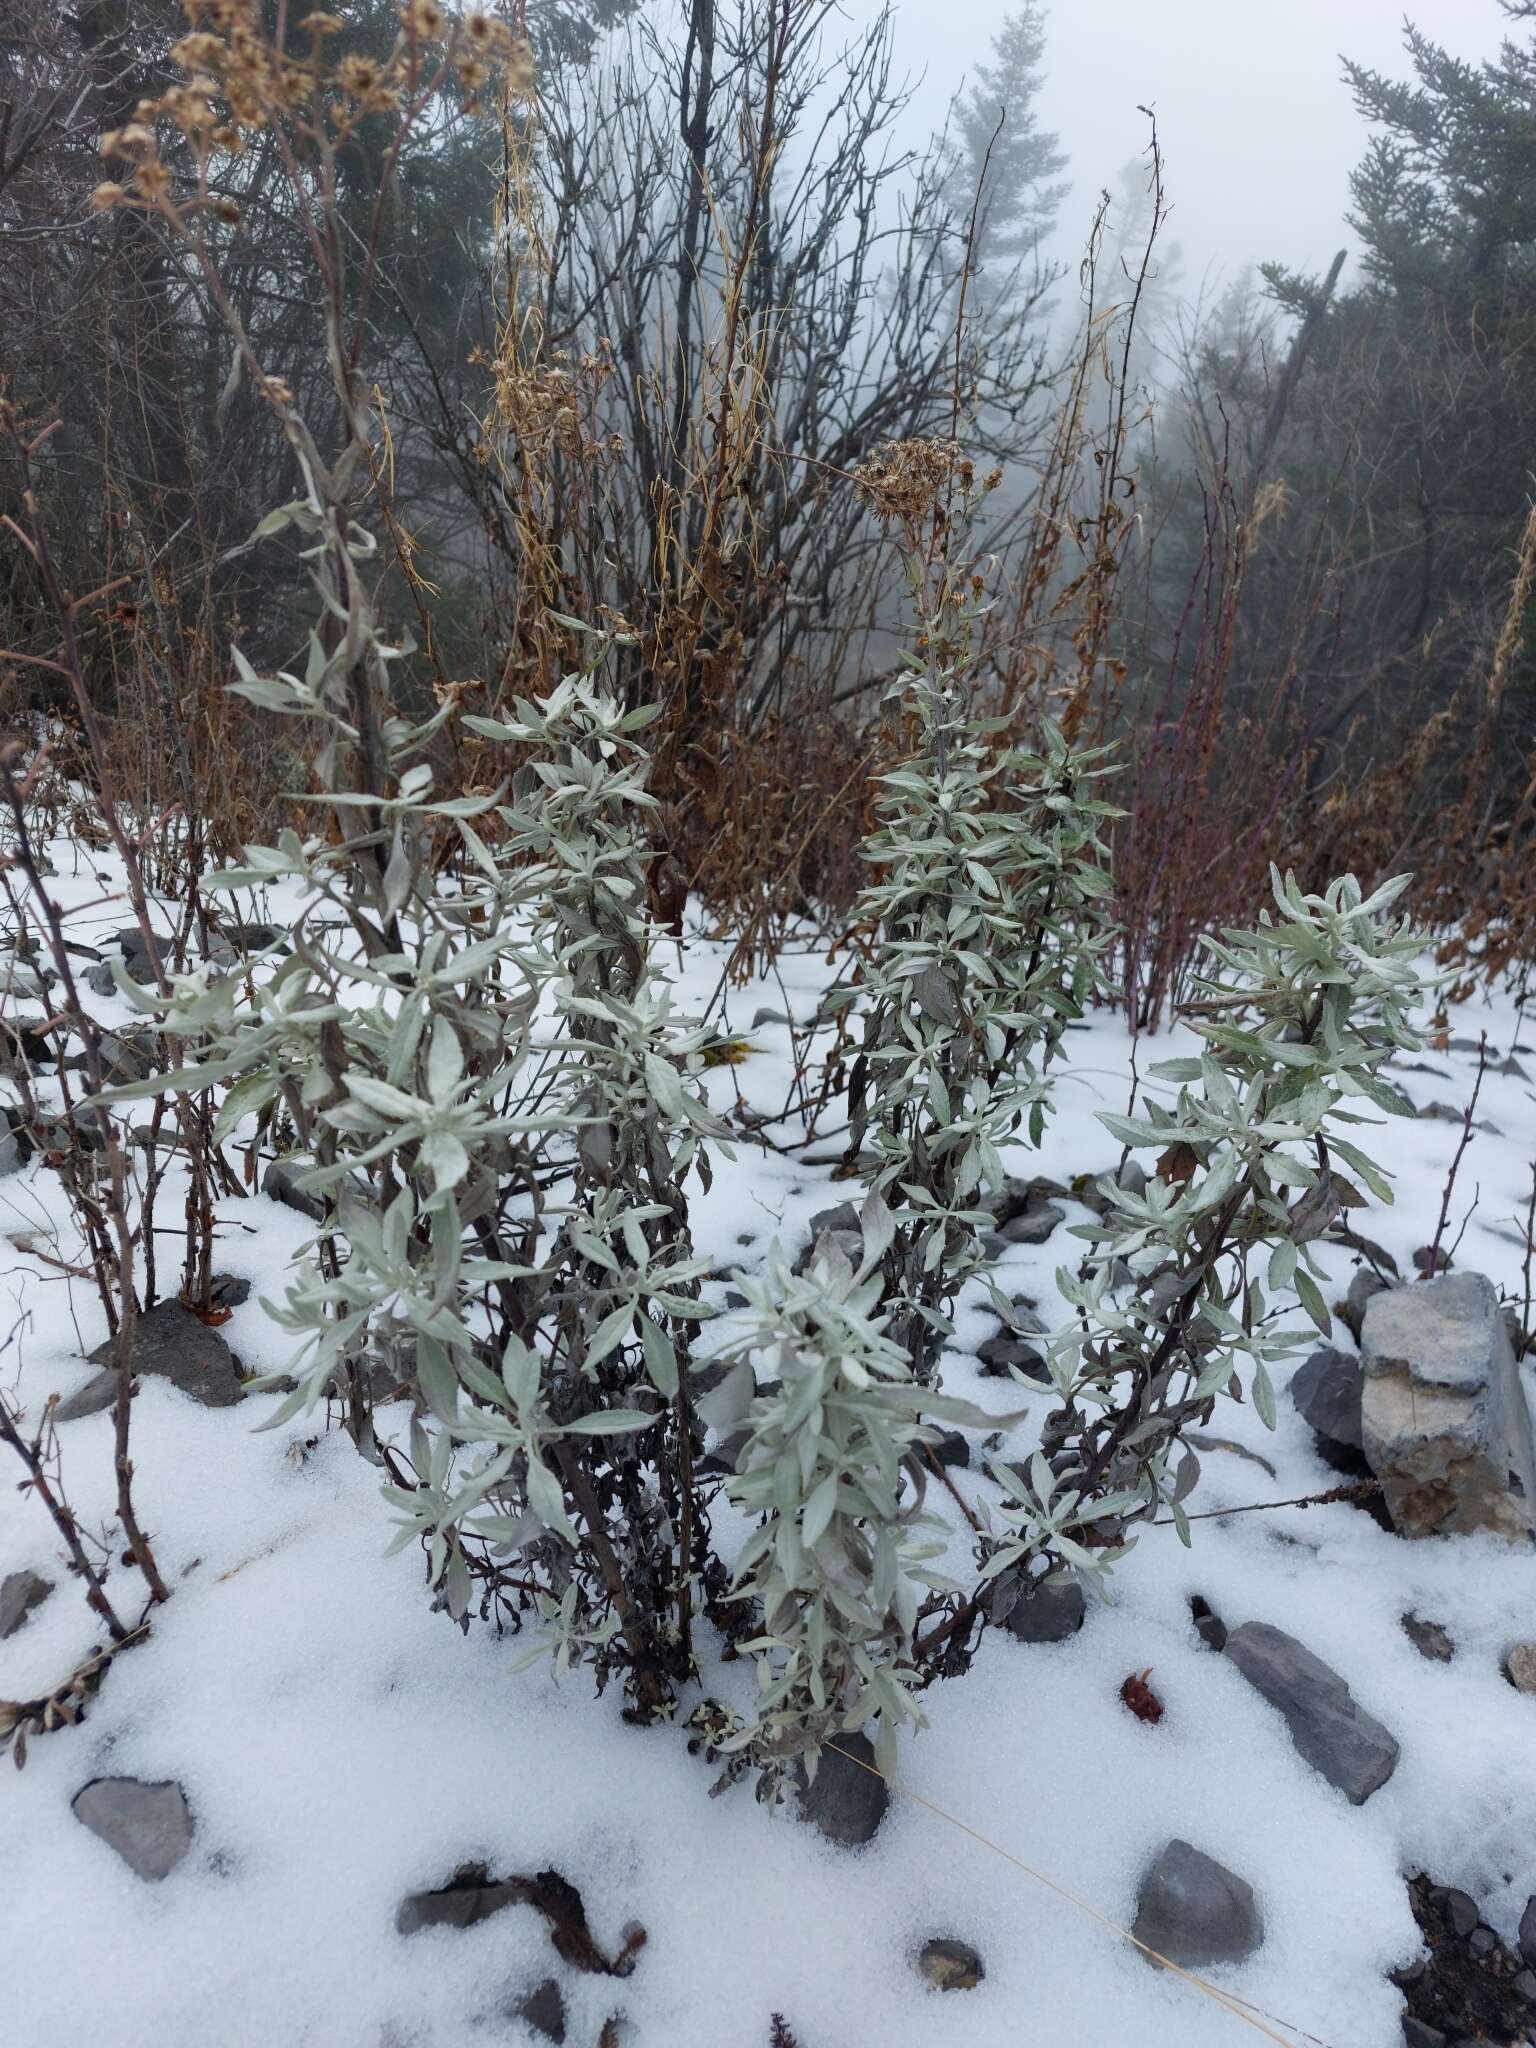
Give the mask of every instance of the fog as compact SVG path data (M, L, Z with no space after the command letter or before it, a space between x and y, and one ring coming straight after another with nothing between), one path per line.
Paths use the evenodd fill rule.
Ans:
M1039 114L1069 153L1072 185L1049 253L1074 265L1101 187L1117 188L1122 166L1146 146L1149 125L1138 104L1155 110L1172 208L1168 237L1180 245L1185 291L1271 258L1302 271L1323 269L1338 248L1354 246L1345 222L1349 173L1360 157L1367 132L1341 74L1340 53L1392 76L1410 75L1402 40L1404 15L1455 54L1472 60L1495 53L1506 26L1496 0L1362 0L1290 0L1278 7L1237 0L1055 0L1048 17L1047 77ZM988 47L1008 8L1003 0L896 0L896 37L901 60L924 79L915 110L928 126Z

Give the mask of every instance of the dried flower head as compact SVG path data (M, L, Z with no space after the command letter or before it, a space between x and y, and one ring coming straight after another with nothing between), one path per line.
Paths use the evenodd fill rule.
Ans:
M419 39L433 41L441 39L447 28L447 17L442 7L437 4L437 0L406 0L400 11L400 18L407 33Z
M145 200L157 202L169 192L171 185L171 174L163 162L157 157L152 157L141 163L134 173L131 181L134 191Z
M963 458L958 443L947 439L908 438L883 443L853 472L858 492L880 518L914 526L931 513L956 476Z
M351 53L336 66L335 81L342 91L357 99L367 99L379 88L382 78L380 67L373 60Z
M97 150L103 157L136 155L155 146L156 138L153 129L141 123L136 122L104 133Z

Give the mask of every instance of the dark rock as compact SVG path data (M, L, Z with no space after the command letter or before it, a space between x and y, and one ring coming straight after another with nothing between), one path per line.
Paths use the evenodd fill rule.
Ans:
M117 993L117 982L110 965L105 961L93 961L84 968L82 977L90 991L102 997L110 997Z
M1459 1940L1467 1940L1480 1924L1480 1914L1476 1902L1464 1891L1451 1887L1435 1887L1430 1894L1433 1903L1439 1908L1451 1933Z
M1043 1386L1050 1384L1046 1363L1036 1347L1013 1335L1001 1333L981 1343L977 1355L983 1376L1007 1377L1015 1370Z
M1353 1275L1343 1302L1336 1305L1336 1310L1358 1345L1367 1303L1376 1296L1388 1291L1389 1283L1368 1267L1361 1267Z
M1517 1994L1528 2003L1536 2003L1536 1973L1528 1968L1517 1973L1511 1981L1512 1987Z
M1449 1663L1455 1656L1454 1645L1445 1628L1439 1623L1423 1619L1414 1613L1401 1617L1401 1626L1421 1655L1432 1661Z
M54 1585L29 1569L7 1575L0 1583L0 1640L7 1639L20 1629L32 1611L46 1600L54 1590Z
M1359 1452L1361 1445L1361 1408L1364 1374L1362 1362L1329 1346L1318 1347L1292 1375L1289 1387L1290 1398L1303 1418L1321 1438Z
M1500 1946L1497 1935L1491 1930L1482 1926L1477 1926L1467 1938L1469 1950L1474 1957L1482 1958L1491 1954Z
M1447 2038L1444 2033L1409 2014L1404 2014L1402 2018L1402 2029L1405 2048L1446 2048Z
M300 1189L297 1184L298 1174L306 1169L302 1166L296 1167L283 1160L274 1160L267 1168L262 1178L261 1189L269 1198L317 1222L324 1220L325 1206L320 1197Z
M883 1777L875 1773L873 1744L862 1733L839 1734L835 1745L822 1748L814 1781L809 1778L802 1764L798 1790L800 1819L816 1826L827 1839L844 1846L858 1846L872 1839L889 1805L889 1789Z
M459 1929L470 1927L513 1904L526 1902L528 1885L518 1880L500 1882L489 1879L485 1864L469 1864L461 1867L446 1886L406 1896L396 1910L396 1928L401 1935L410 1935L430 1927L444 1926Z
M1035 1644L1057 1643L1068 1639L1082 1629L1087 1605L1081 1588L1074 1580L1054 1585L1036 1581L1025 1589L1002 1624L1020 1641Z
M100 1412L114 1405L118 1387L118 1373L111 1368L98 1372L67 1398L59 1402L54 1412L55 1422L69 1422Z
M1517 1938L1520 1953L1526 1964L1536 1967L1536 1894L1528 1900L1521 1917Z
M945 1431L932 1447L933 1453L939 1464L947 1468L968 1468L970 1461L970 1448L968 1440L960 1430Z
M231 925L226 929L211 934L206 959L215 965L229 965L257 955L276 945L283 936L277 928L257 921ZM289 950L285 942L284 951Z
M523 2020L535 2032L555 2043L563 2043L566 2037L566 2015L563 1994L559 1981L551 1977L544 1980L522 1997L511 2003L507 2009L507 2016Z
M1240 1960L1256 1951L1263 1939L1263 1927L1251 1887L1245 1881L1185 1841L1175 1838L1168 1843L1141 1880L1133 1934L1144 1948L1186 1970Z
M853 1202L845 1201L814 1214L810 1220L809 1229L812 1243L825 1233L859 1233L861 1229L859 1210Z
M1005 1242L1012 1245L1037 1245L1045 1243L1064 1220L1064 1211L1053 1202L1042 1202L1039 1206L1031 1208L1001 1224L998 1233Z
M30 1154L30 1148L7 1121L0 1121L0 1179L23 1169Z
M201 1321L177 1301L163 1301L137 1317L134 1327L132 1361L134 1374L162 1377L203 1405L213 1407L231 1406L244 1396L235 1356L219 1332ZM115 1365L117 1339L109 1339L91 1354L92 1363Z
M1346 1681L1290 1635L1268 1623L1248 1622L1230 1633L1226 1653L1243 1675L1283 1715L1299 1754L1354 1804L1362 1804L1393 1775L1401 1750L1389 1731L1355 1703Z
M164 1071L165 1053L159 1035L151 1029L141 1028L121 1032L103 1031L99 1038L105 1081L108 1086L126 1085Z
M224 1274L214 1274L210 1282L210 1303L214 1308L231 1310L249 1301L252 1291L252 1282L246 1277Z
M1226 1649L1229 1633L1225 1624L1209 1605L1202 1596L1194 1595L1190 1602L1191 1615L1196 1632L1204 1644L1213 1651L1220 1652Z
M926 1942L917 1956L917 1969L939 1991L975 1988L987 1974L982 1958L973 1946L953 1938L939 1937Z
M194 1829L192 1816L181 1786L173 1781L145 1782L125 1777L94 1779L75 1796L71 1807L79 1820L113 1849L141 1879L160 1881L183 1860L191 1845Z

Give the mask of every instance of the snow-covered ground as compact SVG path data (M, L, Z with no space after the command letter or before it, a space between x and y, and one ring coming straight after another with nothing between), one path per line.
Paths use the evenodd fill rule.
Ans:
M82 1726L34 1738L24 1770L0 1776L0 2042L20 2048L465 2048L538 2039L513 2009L546 1976L562 1983L568 2043L596 2048L606 2020L632 2048L766 2048L775 2011L805 2048L1228 2048L1254 2031L1229 2009L1147 1963L1096 1916L1129 1925L1141 1871L1169 1836L1185 1837L1252 1883L1267 1931L1257 1954L1210 1977L1282 2040L1397 2048L1401 1999L1383 1975L1418 1949L1403 1876L1420 1868L1466 1889L1507 1936L1536 1885L1536 1705L1500 1673L1509 1643L1536 1634L1536 1557L1483 1538L1405 1542L1347 1503L1199 1521L1192 1552L1169 1527L1148 1530L1079 1635L1051 1646L989 1632L972 1674L928 1693L929 1728L903 1743L901 1795L870 1846L853 1853L759 1807L745 1785L711 1800L712 1772L675 1728L632 1729L580 1672L557 1685L518 1641L430 1613L415 1552L390 1557L377 1473L321 1415L259 1435L279 1396L211 1410L147 1378L132 1411L136 1500L173 1593L146 1643L119 1658ZM1192 1628L1194 1593L1226 1620L1278 1623L1336 1668L1402 1745L1396 1774L1359 1809L1301 1761L1278 1714ZM58 1178L38 1163L0 1180L6 1295L29 1319L0 1376L28 1411L84 1382L104 1327L92 1289L14 1246L70 1234ZM396 1904L474 1860L500 1875L555 1868L581 1891L597 1941L611 1954L632 1920L650 1937L627 1979L582 1974L555 1955L544 1919L519 1905L470 1929L396 1933ZM1535 1125L1529 1082L1491 1070L1460 1179L1450 1235L1477 1198L1455 1258L1517 1296ZM823 1166L742 1146L695 1208L695 1238L722 1271L803 1242L811 1213L854 1192ZM53 1526L11 1469L0 1488L0 1574L32 1567L59 1588L0 1649L0 1697L27 1698L56 1683L102 1640L78 1588L63 1578ZM1246 1405L1220 1408L1191 1513L1306 1494L1337 1483L1285 1396L1273 1435ZM1074 1035L1045 1146L1008 1164L1061 1179L1113 1166L1118 1150L1093 1113L1126 1108L1132 1046L1118 1020L1102 1017ZM72 1796L103 1774L179 1780L196 1816L192 1851L162 1884L144 1883L71 1814ZM247 1369L280 1370L287 1341L262 1310L308 1231L304 1219L262 1197L222 1205L219 1268L256 1284L223 1332ZM1353 1219L1411 1274L1411 1253L1431 1239L1458 1127L1423 1118L1377 1132L1373 1151L1397 1174L1398 1204ZM777 1111L790 1087L787 1029L751 1021L762 1006L809 1018L830 971L812 951L728 1000L727 1023L758 1050L709 1086ZM67 1491L88 1527L112 1518L111 1415L102 1412L60 1427ZM997 1277L1062 1319L1051 1275L1082 1248L1061 1230L1045 1246L1010 1249ZM985 1982L961 1994L929 1989L912 1958L935 1934L969 1941L986 1960ZM1453 1050L1397 1077L1418 1103L1465 1104L1477 1059ZM1519 1046L1519 1014L1499 998L1462 1006L1451 1029L1509 1054ZM956 1347L945 1387L999 1413L1020 1400ZM691 939L681 974L684 1010L714 993L723 951ZM1400 1626L1409 1611L1444 1624L1457 1649L1449 1665L1422 1657ZM1121 1681L1148 1666L1167 1715L1147 1726L1119 1701ZM86 943L130 921L118 901L71 921ZM77 904L105 893L84 868L57 885ZM1047 1399L1038 1397L1007 1449L1026 1454ZM961 1346L993 1334L995 1320L967 1306ZM1354 1260L1339 1248L1323 1254L1340 1297ZM976 1447L966 1495L990 1488Z

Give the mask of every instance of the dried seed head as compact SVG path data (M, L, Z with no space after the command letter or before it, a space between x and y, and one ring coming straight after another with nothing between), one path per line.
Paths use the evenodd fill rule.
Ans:
M437 4L437 0L406 0L400 11L400 18L408 33L422 40L434 41L441 39L446 30L447 18L443 8Z
M98 146L98 153L103 156L131 156L155 147L156 137L153 129L138 122L104 133Z

